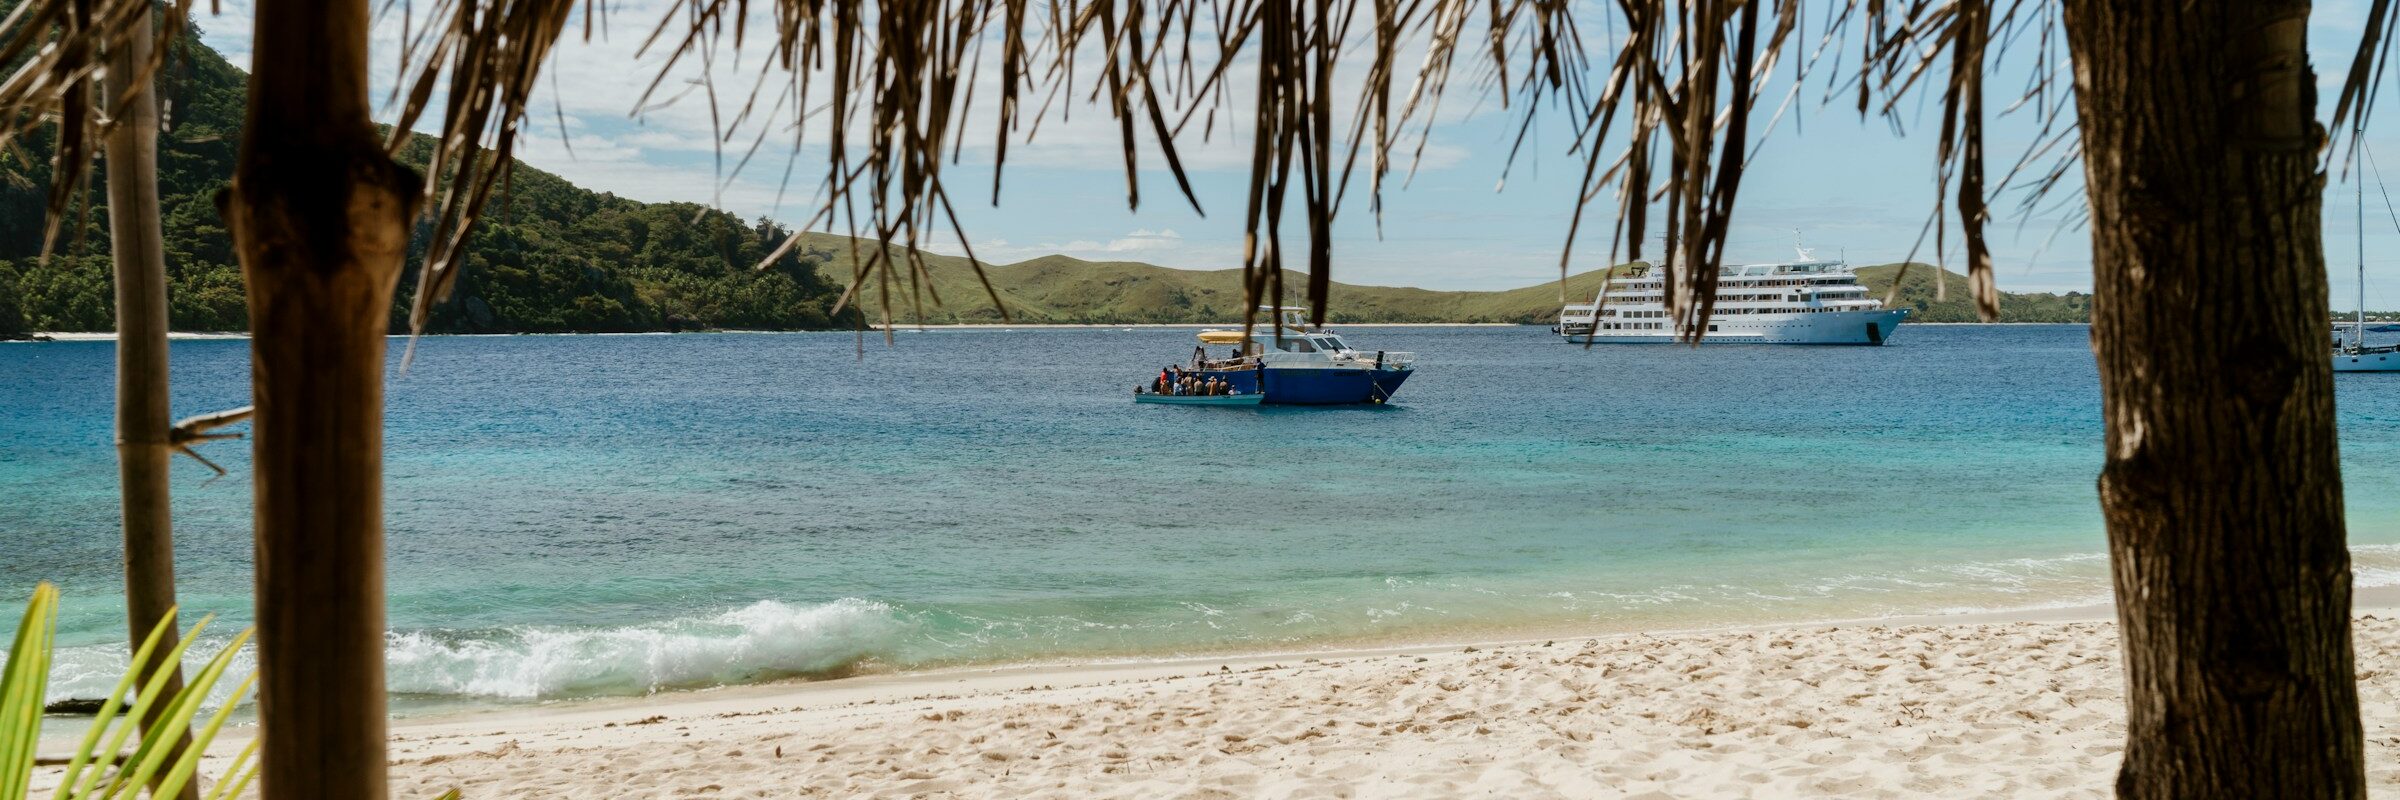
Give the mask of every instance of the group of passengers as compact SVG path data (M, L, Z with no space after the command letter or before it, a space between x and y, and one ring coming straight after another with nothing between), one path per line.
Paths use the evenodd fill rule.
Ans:
M1137 387L1137 393L1145 392L1152 394L1182 396L1213 396L1230 395L1236 393L1228 380L1218 377L1193 374L1174 366L1164 367L1147 387Z

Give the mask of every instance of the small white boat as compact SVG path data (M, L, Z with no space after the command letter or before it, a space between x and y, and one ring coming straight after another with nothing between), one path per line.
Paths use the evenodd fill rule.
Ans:
M2332 351L2332 366L2335 373L2366 372L2400 372L2400 345L2367 345L2366 334L2371 331L2380 332L2400 330L2400 326L2384 325L2368 328L2365 318L2365 291L2363 185L2365 175L2354 176L2354 188L2358 201L2357 207L2359 231L2357 298L2356 314L2347 342L2337 328L2334 334Z

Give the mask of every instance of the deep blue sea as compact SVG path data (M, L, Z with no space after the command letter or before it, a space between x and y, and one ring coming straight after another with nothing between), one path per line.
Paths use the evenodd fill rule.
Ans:
M427 338L412 369L390 378L387 447L390 682L406 703L513 702L964 664L1170 656L1567 629L1627 630L2071 605L2105 601L2107 574L2094 483L2101 456L2097 384L2084 326L1910 326L1884 348L1568 346L1539 328L1355 328L1354 346L1419 352L1419 371L1388 407L1240 409L1134 405L1130 387L1191 350L1193 329L951 330L859 338L847 333ZM66 590L58 697L104 693L123 658L109 342L0 344L0 631L37 579ZM251 561L247 443L208 445L229 479L179 458L175 493L181 597L190 611L247 619ZM2340 377L2343 464L2360 585L2400 584L2400 376ZM172 350L178 416L248 403L246 341L179 341Z

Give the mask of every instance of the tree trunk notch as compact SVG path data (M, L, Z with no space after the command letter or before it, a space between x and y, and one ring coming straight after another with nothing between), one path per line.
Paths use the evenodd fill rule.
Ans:
M386 796L381 440L386 326L422 184L416 175L386 157L368 116L366 55L369 14L365 0L261 0L255 14L255 59L243 145L233 182L219 200L242 265L252 321L258 638L260 649L261 792L264 797L378 800Z
M119 460L127 611L131 642L135 649L175 609L176 597L170 479L173 448L169 382L168 305L156 157L159 117L151 81L142 76L152 51L150 26L146 22L107 55L108 68L101 89L104 111L113 115L104 145L117 329L116 444ZM155 731L153 725L166 708L158 703L138 720L144 737L175 736L177 753L191 741L187 730ZM167 697L182 691L183 675L178 665L160 691ZM162 650L172 650L180 634L169 627L159 644ZM197 800L198 781L187 783L178 797Z
M2092 334L2103 390L2108 452L2098 488L2108 531L2127 681L2129 737L2117 789L2124 798L2364 797L2363 745L2349 632L2351 591L2327 338L2327 283L2320 218L2323 182L2305 37L2308 2L2191 3L2181 0L2067 0L2065 6L2092 219L2095 277Z

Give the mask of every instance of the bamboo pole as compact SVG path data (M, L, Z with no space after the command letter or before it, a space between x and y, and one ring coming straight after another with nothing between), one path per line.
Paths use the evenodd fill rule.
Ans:
M126 604L131 641L135 647L176 607L176 596L170 484L171 435L167 293L159 197L156 182L157 107L149 78L143 73L151 54L151 22L146 16L132 36L108 53L106 78L102 81L103 108L115 112L104 146L116 302L117 342L116 422L121 492ZM177 752L190 743L188 730L157 731L153 726L166 707L156 703L139 721L144 737L173 736ZM177 665L162 691L170 696L183 689L182 669ZM178 795L185 800L198 800L198 781L192 781ZM179 634L169 627L160 646L171 650Z
M386 797L381 447L385 334L421 182L384 154L369 117L367 50L370 11L366 0L261 0L255 9L254 56L243 144L232 185L219 199L244 272L251 319L257 608L260 674L261 792L264 798L376 800Z

